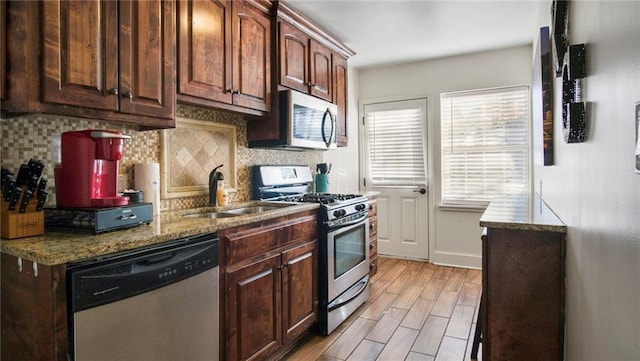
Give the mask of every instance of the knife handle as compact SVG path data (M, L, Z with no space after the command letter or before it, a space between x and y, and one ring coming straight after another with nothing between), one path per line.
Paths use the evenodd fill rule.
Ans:
M19 187L23 185L27 184L29 177L29 166L26 164L21 164L18 173L16 177L16 186Z
M47 193L46 192L46 188L48 180L46 177L41 177L37 187L37 191L36 195L39 199L39 195L43 192Z
M3 193L4 199L5 201L9 202L12 200L14 192L15 192L16 185L15 187L15 180L10 175L5 182L3 189Z
M36 211L41 211L43 208L47 198L48 194L48 192L46 191L39 191L37 195L37 200Z
M17 187L17 185L14 189L11 199L9 203L9 210L15 210L17 204L20 197L20 195L22 192L22 191L21 187Z
M22 197L22 200L20 204L19 211L21 213L25 213L26 211L26 209L33 195L33 193L31 190L27 189L24 193Z

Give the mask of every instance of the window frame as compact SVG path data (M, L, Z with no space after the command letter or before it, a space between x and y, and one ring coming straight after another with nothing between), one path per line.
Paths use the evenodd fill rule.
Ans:
M417 185L424 186L429 183L429 176L428 159L429 155L428 148L428 139L429 127L428 122L429 112L429 104L427 95L417 97L397 98L363 102L362 107L362 134L364 141L362 145L362 151L367 164L364 168L366 172L364 178L366 183L364 188L397 188L412 187ZM422 163L424 174L424 179L403 181L391 180L393 181L374 182L372 174L372 168L370 145L371 140L368 131L370 126L368 118L366 120L367 112L367 107L384 106L390 104L400 104L402 103L415 103L421 111L421 129Z
M531 128L531 89L529 85L516 85L509 86L440 93L440 98L440 161L440 198L439 207L441 210L472 211L483 211L492 200L484 200L468 199L464 200L445 197L446 182L445 175L447 166L444 161L446 157L445 142L450 142L451 138L445 139L445 122L450 122L449 118L444 118L443 98L449 98L490 94L502 93L509 90L526 92L526 115L524 118L523 130L526 138L523 145L517 147L519 152L524 151L524 161L526 172L524 176L525 181L520 192L530 192L532 181L532 160L531 143L532 139ZM519 192L505 192L498 195L503 198L509 194L514 194ZM494 146L494 150L499 148Z

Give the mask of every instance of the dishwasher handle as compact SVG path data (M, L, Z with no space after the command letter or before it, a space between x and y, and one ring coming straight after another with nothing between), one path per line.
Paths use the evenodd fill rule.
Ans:
M188 248L147 258L138 262L132 264L130 273L132 274L150 272L154 272L198 256L200 254L206 251L209 246L205 244L195 248Z

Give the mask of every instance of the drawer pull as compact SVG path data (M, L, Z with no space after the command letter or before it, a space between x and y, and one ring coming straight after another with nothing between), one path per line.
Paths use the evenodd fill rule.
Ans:
M119 217L119 220L127 220L136 219L137 217L138 216L134 214L130 214L128 215L123 215Z

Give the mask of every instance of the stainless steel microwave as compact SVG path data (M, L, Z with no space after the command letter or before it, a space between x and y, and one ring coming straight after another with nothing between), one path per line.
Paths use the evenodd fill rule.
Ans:
M301 150L309 149L316 150L336 149L337 105L315 97L293 90L279 91L279 109L280 135L278 140L250 142L249 146Z
M336 148L336 128L337 106L321 99L293 90L287 90L279 93L279 97L281 124L286 123L288 146L292 147L323 150Z

